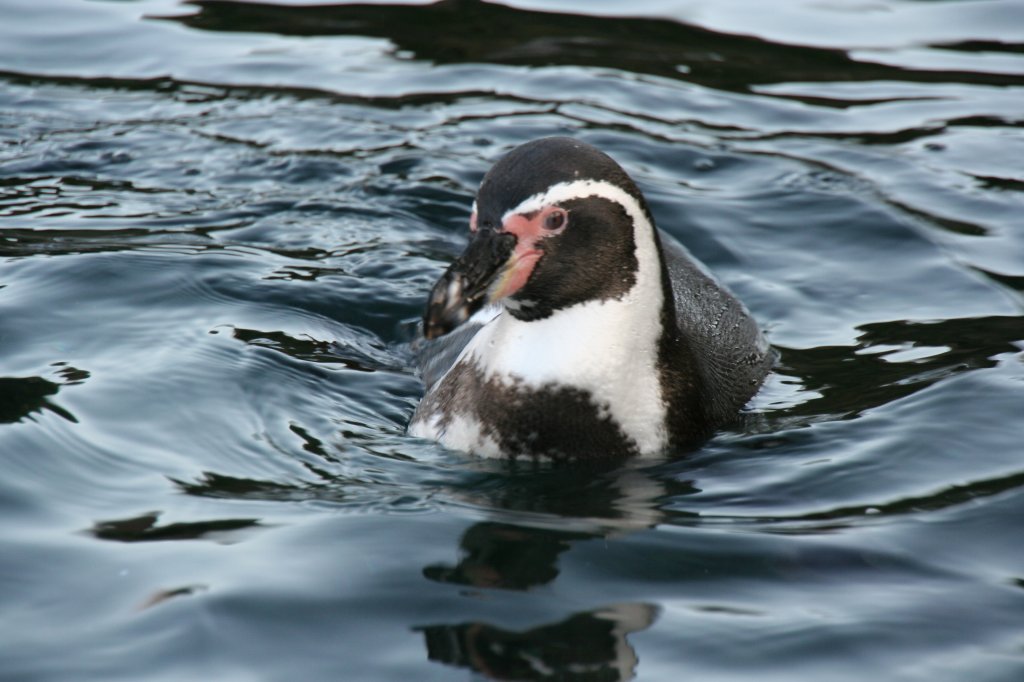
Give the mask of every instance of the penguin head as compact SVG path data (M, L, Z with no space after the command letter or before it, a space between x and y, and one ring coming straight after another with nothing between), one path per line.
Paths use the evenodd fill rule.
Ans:
M552 137L528 142L513 149L493 166L482 181L470 219L470 240L466 249L433 287L424 321L424 332L428 339L445 334L488 303L501 303L513 316L526 321L546 318L559 310L582 303L621 297L633 288L638 276L637 232L654 232L653 221L644 199L632 178L610 157L591 145L570 138Z

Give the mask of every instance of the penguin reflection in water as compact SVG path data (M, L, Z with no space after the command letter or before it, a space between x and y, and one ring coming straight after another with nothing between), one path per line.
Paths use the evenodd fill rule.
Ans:
M586 459L656 454L696 446L729 421L758 390L775 357L748 311L680 246L658 230L638 186L615 161L595 147L569 138L551 137L520 145L498 161L483 179L470 220L470 241L464 253L451 265L431 291L424 322L425 342L419 352L427 392L410 420L409 433L483 456L519 456Z

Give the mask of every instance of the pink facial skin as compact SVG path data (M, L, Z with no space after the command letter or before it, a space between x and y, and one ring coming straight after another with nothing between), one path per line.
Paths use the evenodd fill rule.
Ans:
M563 232L568 224L568 212L557 206L548 206L538 211L526 214L514 214L506 217L500 231L516 235L517 242L507 265L491 289L491 300L496 301L513 294L520 290L529 279L537 263L543 254L543 249L539 246L543 240ZM471 219L471 230L475 229L475 213Z

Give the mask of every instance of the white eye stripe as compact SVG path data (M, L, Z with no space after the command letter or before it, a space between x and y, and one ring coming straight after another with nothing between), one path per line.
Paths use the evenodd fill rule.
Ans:
M637 200L627 192L619 187L605 181L595 180L579 180L559 183L550 187L545 191L531 196L506 213L501 217L503 222L512 215L519 215L537 212L547 206L572 199L580 199L595 196L617 203L624 208L636 224L646 223L647 219Z

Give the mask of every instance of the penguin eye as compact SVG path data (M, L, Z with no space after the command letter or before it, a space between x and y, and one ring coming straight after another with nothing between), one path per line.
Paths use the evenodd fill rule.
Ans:
M567 221L567 212L563 209L557 208L552 211L544 218L543 227L547 230L553 231L559 229L565 225Z

